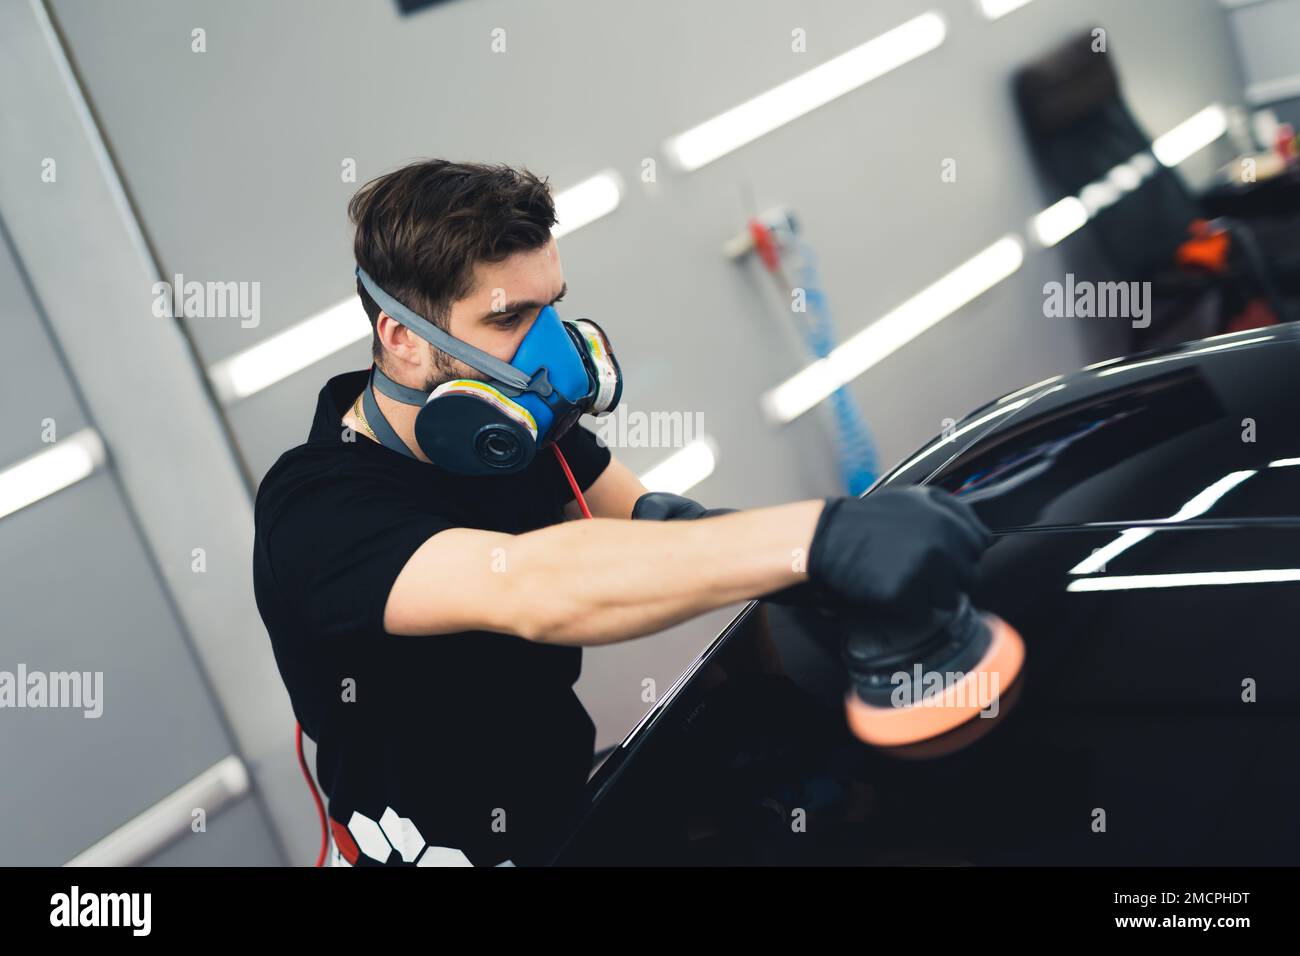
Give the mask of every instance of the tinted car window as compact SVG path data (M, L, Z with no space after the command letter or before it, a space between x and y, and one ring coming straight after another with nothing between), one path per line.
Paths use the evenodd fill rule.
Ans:
M1202 344L1222 351L1138 358L1076 375L983 407L901 465L883 481L888 484L932 483L965 497L994 528L1171 518L1227 475L1248 470L1259 474L1216 497L1201 513L1207 517L1300 516L1300 390L1295 383L1300 354L1289 327L1251 345Z

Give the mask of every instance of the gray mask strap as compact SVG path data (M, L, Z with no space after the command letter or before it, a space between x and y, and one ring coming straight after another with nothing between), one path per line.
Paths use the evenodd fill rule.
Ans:
M430 392L412 388L401 384L390 378L377 366L372 366L371 381L371 386L387 397L403 404L418 406L423 406L427 402Z
M530 379L516 368L451 335L412 311L380 288L362 268L357 265L356 274L372 298L382 310L434 346L501 383L523 391L528 389Z
M366 421L382 445L392 450L397 451L413 459L418 460L406 444L396 433L379 407L374 395L374 389L377 378L389 381L377 368L372 366L370 382L363 393L362 400ZM409 404L424 404L424 393L417 393L420 397L418 401ZM390 395L381 385L381 391L398 401L403 399Z

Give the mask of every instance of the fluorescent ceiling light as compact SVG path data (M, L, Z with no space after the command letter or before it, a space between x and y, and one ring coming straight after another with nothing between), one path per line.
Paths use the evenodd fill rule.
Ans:
M986 18L994 20L1006 15L1028 4L1032 0L979 0L981 11Z
M942 16L932 11L923 14L666 141L663 149L676 166L685 171L692 171L905 64L940 46L945 38L946 26Z
M0 471L0 518L10 515L91 475L105 461L105 450L99 435L92 429L84 429L50 445L50 447Z
M552 235L557 238L570 233L612 212L620 204L622 192L622 180L614 170L606 170L557 194L554 199L556 209L557 223L552 229Z
M1292 582L1300 581L1300 569L1259 569L1255 570L1177 573L1123 576L1107 576L1079 579L1071 582L1066 589L1071 592L1086 592L1204 586Z
M1031 221L1031 231L1039 243L1045 247L1052 247L1085 225L1089 219L1089 211L1082 201L1071 195L1059 201L1036 215Z
M1200 492L1187 502L1170 518L1159 520L1170 523L1183 522L1204 514L1228 492L1255 474L1256 470L1244 470L1228 474ZM1148 528L1135 528L1122 531L1116 539L1109 544L1097 550L1068 572L1075 575L1089 574L1103 570L1107 562L1152 535L1158 529Z
M1107 175L1107 181L1122 194L1133 191L1139 187L1145 178L1142 172L1134 165L1130 163L1121 163L1113 168Z
M359 300L354 296L209 367L209 378L218 397L227 403L247 397L347 347L370 337L371 330Z
M1088 213L1090 218L1100 211L1112 205L1122 197L1122 193L1110 182L1109 175L1105 179L1091 183L1084 187L1078 197Z
M1300 466L1300 458L1288 458L1286 459L1281 459L1270 462L1269 467L1281 467Z
M659 491L682 494L705 479L714 471L716 464L716 445L712 439L706 436L689 443L662 462L640 476L641 483L650 491Z
M1156 158L1165 166L1176 166L1224 134L1227 129L1227 118L1224 109L1217 103L1206 107L1154 141L1152 150Z
M843 386L1016 271L1023 262L1023 246L1018 238L1010 235L1002 238L868 326L836 348L826 357L813 363L763 396L762 403L767 416L776 423L788 422L804 413Z

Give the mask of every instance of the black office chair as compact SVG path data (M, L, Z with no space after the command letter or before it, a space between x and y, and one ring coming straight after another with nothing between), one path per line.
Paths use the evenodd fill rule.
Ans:
M1216 273L1178 266L1178 251L1188 239L1192 222L1212 217L1175 171L1154 160L1151 141L1126 107L1109 54L1093 53L1091 33L1082 33L1015 73L1013 85L1017 104L1033 157L1056 196L1076 196L1088 185L1105 180L1113 169L1138 157L1147 174L1138 187L1096 213L1087 226L1118 275L1126 281L1151 281L1155 308L1150 328L1133 331L1133 351L1225 329L1252 299L1263 297L1279 321L1294 318L1288 295L1300 291L1300 233L1293 222L1216 218L1213 227L1229 229L1231 253L1226 271ZM1186 328L1184 320L1202 295L1219 294L1218 326L1212 330Z

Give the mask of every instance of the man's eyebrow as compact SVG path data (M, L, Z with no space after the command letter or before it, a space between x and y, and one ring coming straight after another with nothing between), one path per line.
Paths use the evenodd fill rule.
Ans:
M481 316L478 321L483 321L502 316L535 308L540 309L552 303L533 300L519 300L506 303L503 308L491 310ZM567 292L567 279L558 294L552 302L562 298Z

